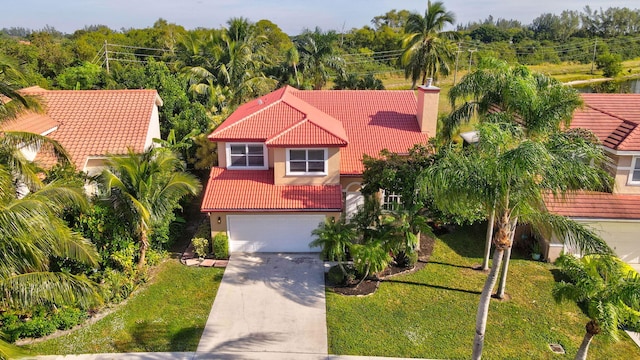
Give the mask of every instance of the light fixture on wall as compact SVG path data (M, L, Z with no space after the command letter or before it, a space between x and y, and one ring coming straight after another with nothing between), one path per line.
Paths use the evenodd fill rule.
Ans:
M335 218L333 215L331 218L331 223L335 223Z
M219 215L217 218L217 223L220 224L221 224L221 218Z

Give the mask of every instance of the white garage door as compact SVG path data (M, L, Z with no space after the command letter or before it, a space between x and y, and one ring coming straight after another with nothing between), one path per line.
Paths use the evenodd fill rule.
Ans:
M325 219L325 215L228 215L227 220L229 236L229 244L230 252L318 252L319 248L310 248L309 244L314 238L311 233Z
M640 222L626 222L602 221L600 222L587 222L607 243L621 259L630 264L640 264Z

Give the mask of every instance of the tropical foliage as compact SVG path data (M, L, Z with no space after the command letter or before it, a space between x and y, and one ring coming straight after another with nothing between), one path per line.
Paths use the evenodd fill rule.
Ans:
M130 153L124 157L113 156L107 162L107 168L101 174L107 200L130 226L139 243L138 267L145 265L146 252L150 245L150 237L153 233L154 227L166 223L175 209L179 208L179 201L187 195L196 195L201 189L200 183L193 175L183 172L184 165L171 151L161 148L151 148L141 154Z
M640 323L640 277L636 271L617 257L604 255L588 255L579 259L570 255L562 255L556 262L562 272L568 279L557 283L553 293L557 301L574 301L581 305L590 320L585 327L586 331L581 345L574 359L586 360L589 346L593 336L601 334L617 341L621 326Z
M455 21L455 15L451 12L446 11L443 3L438 1L433 3L428 1L424 17L416 13L409 15L405 27L405 35L402 41L404 51L401 57L401 62L405 70L405 78L412 79L412 90L420 79L422 85L427 83L427 77L436 80L441 76L447 76L450 72L455 56L455 48L452 41L458 37L457 33L452 31L443 31L447 25L453 25Z

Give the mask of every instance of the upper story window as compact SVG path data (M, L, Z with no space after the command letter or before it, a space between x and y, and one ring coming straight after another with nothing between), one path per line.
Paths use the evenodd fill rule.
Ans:
M327 175L327 149L287 149L286 175Z
M227 164L227 168L236 169L267 169L266 149L263 143L226 143Z
M381 206L383 210L391 211L399 209L402 203L401 199L401 195L394 193L394 192L382 190L382 199Z
M629 177L628 183L632 185L640 185L640 157L634 157L632 163L632 167L630 172Z

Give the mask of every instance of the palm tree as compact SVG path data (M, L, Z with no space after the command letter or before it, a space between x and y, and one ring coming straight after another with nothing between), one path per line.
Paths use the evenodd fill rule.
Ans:
M411 78L413 90L418 80L422 79L423 85L428 77L437 80L439 75L447 76L450 71L450 65L453 61L455 52L452 41L458 38L457 32L443 30L445 26L455 24L455 15L451 12L447 12L442 2L434 2L428 1L424 17L416 13L412 13L408 18L405 27L405 35L402 41L403 52L401 56L401 63L405 68L405 78Z
M476 320L476 331L473 350L473 359L479 359L482 351L490 298L504 254L512 245L512 235L518 221L529 223L541 232L548 235L553 232L584 253L612 253L611 249L590 230L572 220L552 214L545 210L545 196L563 197L572 188L601 189L609 186L611 179L601 166L605 161L605 156L593 140L576 131L556 132L537 140L527 138L521 126L512 122L479 124L478 128L480 141L476 146L464 148L450 146L442 148L436 162L424 171L421 181L423 190L432 195L437 207L452 214L464 215L469 207L483 206L494 204L497 232L492 241L495 247L492 267L482 292Z
M338 265L345 277L348 276L343 264L347 258L349 249L356 237L356 233L353 225L347 222L343 215L338 221L328 219L317 228L312 231L312 234L317 237L309 244L312 247L321 247L321 255L330 261L337 261Z
M585 360L591 340L596 335L601 333L612 339L617 340L620 326L640 322L640 277L636 271L615 256L593 255L585 256L579 259L570 255L562 255L556 263L564 274L569 278L569 282L563 281L557 283L553 291L554 298L559 302L566 300L574 301L581 305L590 319L586 326L586 331L581 345L576 355L575 360Z
M467 75L449 91L450 102L455 110L445 119L442 134L445 139L450 139L454 131L461 123L467 123L477 115L480 122L510 121L522 125L526 135L533 138L543 136L547 132L558 131L561 126L568 126L575 110L583 103L576 91L545 75L533 73L524 66L510 66L506 62L491 58L482 59L475 71ZM489 258L495 213L492 203L484 204L489 213L484 257L482 269L488 270ZM500 287L499 294L503 294L505 282L504 275ZM465 100L460 104L456 104L459 99ZM507 268L509 255L504 263Z
M323 33L318 27L312 32L307 30L296 39L295 44L298 50L300 58L299 63L302 69L304 76L311 80L314 90L321 90L329 78L329 70L333 70L339 74L344 76L345 61L337 55L335 42L338 40L335 32L331 32Z
M21 95L16 89L20 88L26 84L23 71L15 59L9 57L0 53L0 122L7 119L12 119L18 116L19 114L27 109L40 111L41 107L36 97Z
M177 156L167 149L161 148L150 148L142 154L135 154L130 150L128 155L123 157L113 156L108 159L106 168L102 174L102 180L106 190L105 197L112 205L133 227L140 244L138 263L139 268L144 266L146 252L150 245L149 236L153 229L153 225L162 221L172 212L179 207L179 200L188 195L196 195L201 189L200 183L193 175L183 172L184 166Z

